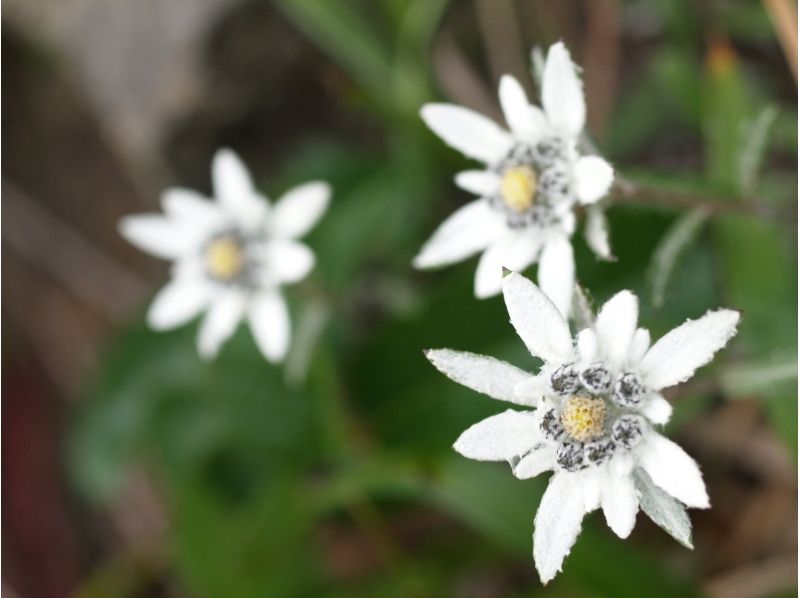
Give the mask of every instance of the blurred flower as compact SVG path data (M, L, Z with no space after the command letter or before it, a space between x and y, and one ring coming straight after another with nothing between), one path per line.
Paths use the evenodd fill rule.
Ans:
M475 278L475 295L481 299L500 293L502 266L519 272L539 260L539 284L564 314L568 314L574 285L574 259L570 238L575 228L574 205L593 204L607 193L613 180L613 168L601 157L579 155L576 142L584 127L586 110L581 82L568 52L561 42L550 47L544 68L541 94L543 110L530 104L521 85L511 76L502 76L499 88L499 98L510 132L503 129L487 118L463 107L447 104L426 104L420 113L429 127L447 143L467 156L485 163L486 169L460 172L454 180L458 186L481 197L454 212L434 233L413 261L417 268L437 267L460 261L482 251ZM593 208L591 224L587 226L587 240L594 251L604 258L610 257L605 221L601 211Z
M290 324L288 310L279 286L297 282L305 277L314 265L315 257L311 249L297 240L310 230L326 210L330 195L330 187L324 182L310 182L290 190L272 206L256 189L244 164L232 151L223 148L213 158L212 173L215 201L210 201L194 191L177 188L169 189L162 195L162 205L165 215L151 214L125 217L120 224L121 234L134 245L153 255L173 261L172 280L155 298L147 314L148 324L157 331L181 326L205 310L198 337L198 350L205 359L215 357L222 343L232 335L242 318L247 319L259 349L270 362L279 362L285 357L290 341Z
M516 476L524 480L549 470L554 471L535 518L534 561L544 584L555 576L579 534L584 515L601 507L610 528L623 539L631 533L639 507L685 545L691 546L691 527L684 507L709 508L709 499L697 464L680 447L657 432L655 426L667 423L673 411L660 390L689 379L697 368L709 362L735 333L740 313L722 309L678 326L650 347L649 331L637 327L638 301L630 291L619 292L600 309L595 324L579 332L573 341L566 319L538 287L525 278L512 272L503 280L503 291L511 322L531 353L545 362L536 376L493 358L446 349L427 351L427 358L443 373L457 382L494 398L534 408L534 412L509 410L486 419L464 431L453 447L463 455L476 460L509 461Z

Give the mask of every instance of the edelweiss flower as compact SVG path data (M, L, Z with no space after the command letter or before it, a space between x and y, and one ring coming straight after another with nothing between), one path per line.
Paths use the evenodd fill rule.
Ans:
M314 254L306 245L295 240L306 234L326 210L330 195L329 185L322 182L310 182L290 190L272 206L267 199L258 193L245 166L231 150L222 149L214 157L212 167L213 184L216 201L210 201L194 191L176 188L167 190L161 199L165 215L151 214L126 217L120 223L121 234L135 246L158 257L173 260L172 281L156 296L147 313L148 325L157 330L171 329L186 323L201 312L206 311L198 336L198 350L205 359L215 356L221 344L232 335L242 318L247 318L257 344L264 356L273 363L282 360L288 348L290 337L289 314L279 286L303 279L315 264Z
M544 110L530 104L521 85L511 76L502 76L499 87L499 98L510 132L503 129L484 116L459 106L447 104L426 104L420 113L429 127L447 143L467 156L485 163L486 169L461 172L454 179L458 186L481 197L454 212L434 233L413 261L416 268L438 267L460 261L482 251L475 278L475 293L480 299L496 295L501 289L502 266L519 272L539 260L539 284L564 314L568 314L574 285L574 259L570 238L575 229L574 205L594 203L606 194L613 180L613 170L605 160L596 156L579 156L576 142L584 126L586 111L581 82L568 52L561 42L550 47L544 68L541 95ZM601 257L610 258L604 215L597 209L592 209L587 226L587 241Z
M534 408L535 412L509 410L486 419L463 432L453 447L463 455L476 460L509 461L516 476L524 480L549 470L554 471L535 517L534 561L544 584L555 576L579 534L584 515L601 507L610 528L623 539L631 533L639 508L686 546L691 547L691 527L684 507L709 508L709 499L697 464L677 445L660 434L656 427L669 421L672 409L660 393L663 389L687 380L734 336L740 313L721 309L675 328L650 347L649 331L637 327L638 306L636 297L628 291L619 292L602 307L593 326L580 331L573 342L567 322L538 286L514 272L503 280L503 293L512 324L532 354L545 362L536 376L494 358L445 349L426 352L430 361L452 380L494 398Z

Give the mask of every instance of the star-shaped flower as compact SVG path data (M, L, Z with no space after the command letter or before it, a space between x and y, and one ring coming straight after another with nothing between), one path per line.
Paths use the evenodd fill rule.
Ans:
M539 284L564 314L568 314L574 285L574 258L570 238L575 228L574 206L594 204L608 192L613 180L613 168L601 157L580 155L576 144L584 127L586 110L581 82L568 52L561 42L550 47L544 67L541 94L543 109L530 104L521 85L511 76L502 76L499 87L499 99L510 131L505 130L486 117L460 106L448 104L426 104L420 114L429 127L450 146L485 164L485 169L464 171L455 176L456 185L480 197L456 211L437 229L413 261L416 268L439 267L463 260L482 251L475 278L475 295L481 299L500 293L503 266L519 272L539 260ZM604 214L593 206L587 222L587 241L602 258L610 257Z
M273 205L257 191L245 166L232 151L223 148L213 158L212 177L216 200L212 201L193 191L179 188L168 189L162 196L164 215L149 214L124 217L120 223L121 234L134 245L155 256L173 261L172 279L156 296L148 311L147 322L157 331L181 326L205 310L198 337L198 350L205 359L215 357L222 343L231 336L242 319L246 318L259 348L268 361L277 362L284 358L290 342L290 324L288 310L279 286L297 282L306 276L316 261L310 248L297 240L310 230L326 210L330 196L330 187L324 182L310 182L290 190Z
M735 333L740 313L726 309L710 312L697 320L685 322L651 346L649 331L637 327L638 301L628 290L618 293L602 306L593 325L579 332L573 340L568 324L554 304L534 283L513 272L503 279L503 293L512 324L532 355L545 362L536 376L494 358L446 349L427 351L426 356L438 369L454 381L494 398L536 409L532 411L508 410L477 423L460 436L453 447L464 456L478 460L509 461L517 478L530 478L550 470L554 471L535 518L533 559L544 584L556 575L580 532L583 515L601 507L610 528L623 539L631 533L639 508L682 543L691 547L691 526L684 507L709 508L709 500L698 465L681 448L656 430L670 419L672 409L660 391L690 378L696 369L710 361Z

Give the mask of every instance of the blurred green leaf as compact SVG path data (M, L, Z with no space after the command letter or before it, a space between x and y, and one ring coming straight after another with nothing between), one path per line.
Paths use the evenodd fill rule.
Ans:
M346 0L274 0L280 9L325 51L338 60L354 79L377 98L387 99L387 84L391 71L391 56L384 37L378 32Z
M760 169L768 149L770 131L777 118L778 112L774 106L769 106L761 111L757 116L745 125L743 145L739 159L739 187L743 193L751 193L755 190Z
M695 209L684 214L677 219L661 239L653 253L649 273L652 284L652 302L657 307L662 307L667 286L678 261L689 245L696 239L709 216L709 211L701 209Z
M720 378L724 391L731 397L738 398L765 394L769 396L778 393L790 395L797 385L797 356L795 352L781 357L774 356L769 360L758 363L745 363L726 368L720 373Z

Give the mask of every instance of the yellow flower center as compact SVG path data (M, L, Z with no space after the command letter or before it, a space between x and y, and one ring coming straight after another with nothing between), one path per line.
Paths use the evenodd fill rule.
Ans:
M223 280L231 280L241 273L245 264L245 256L240 242L233 237L227 236L223 236L210 243L206 250L206 266L211 276Z
M525 211L533 205L538 184L537 176L534 170L527 166L517 166L506 169L501 182L501 194L503 199L508 206L520 213Z
M566 405L562 412L561 417L562 424L566 432L574 439L583 442L594 438L602 434L606 410L603 399L574 396L567 400Z

